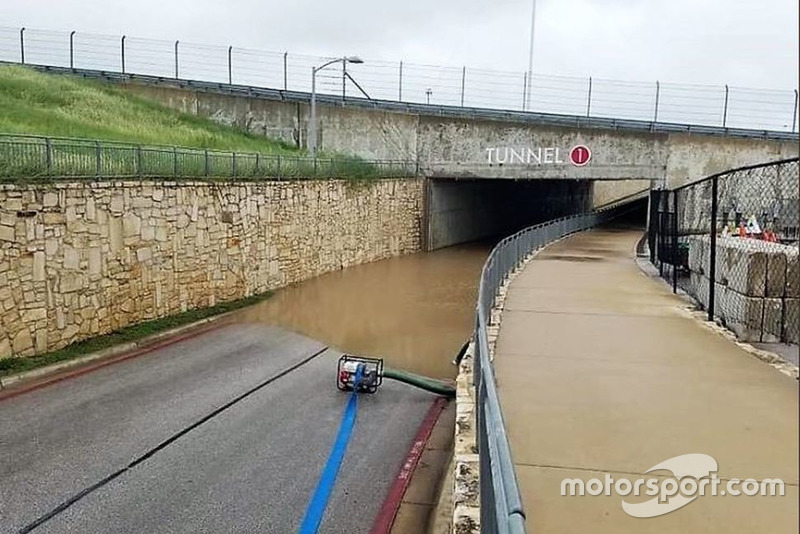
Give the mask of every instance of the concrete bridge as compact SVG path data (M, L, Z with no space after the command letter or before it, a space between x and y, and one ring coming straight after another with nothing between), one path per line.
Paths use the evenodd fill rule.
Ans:
M675 187L685 181L740 166L791 157L798 154L798 134L793 133L632 120L417 104L318 94L317 148L354 154L369 159L416 161L423 176L451 179L564 179L602 181L639 180ZM279 138L302 147L307 145L310 93L91 70L39 66L52 73L71 73L117 83L134 93L188 113L205 117L252 132Z

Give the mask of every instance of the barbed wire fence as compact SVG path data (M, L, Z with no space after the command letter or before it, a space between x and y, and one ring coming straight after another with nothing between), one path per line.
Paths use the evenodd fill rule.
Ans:
M370 98L410 103L548 113L587 117L626 119L720 127L792 132L798 131L798 90L765 90L731 86L688 85L656 81L651 83L535 74L529 78L527 73L370 60L363 64L347 66L348 72ZM79 69L87 69L308 92L311 88L311 69L330 58L284 52L261 51L233 46L221 46L123 36L112 36L73 31L52 31L22 28L0 27L0 61ZM362 94L340 67L319 71L316 90L321 94L349 96Z
M798 157L787 160L735 169L671 190L652 191L649 233L651 260L677 292L678 287L693 297L707 313L709 320L717 319L747 341L800 343L800 193Z

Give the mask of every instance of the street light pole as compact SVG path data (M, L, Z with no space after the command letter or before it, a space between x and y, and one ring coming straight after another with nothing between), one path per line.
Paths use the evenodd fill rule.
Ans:
M335 63L342 62L343 73L346 73L346 63L360 64L365 62L357 56L345 56L347 57L338 58L331 60L317 67L312 67L312 85L311 89L310 118L308 126L308 146L312 157L316 156L317 141L316 124L316 73L326 67ZM343 96L344 94L344 76L343 74Z
M532 0L531 30L530 35L529 60L528 67L528 88L526 96L527 101L526 104L526 108L530 111L530 100L532 83L533 67L534 43L535 18L536 16L536 0Z

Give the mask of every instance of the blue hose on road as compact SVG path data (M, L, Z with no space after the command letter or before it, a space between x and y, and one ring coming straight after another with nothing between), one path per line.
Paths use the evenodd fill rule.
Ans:
M358 399L357 386L361 381L365 366L360 363L357 368L354 382L355 386L346 406L335 441L315 491L307 509L299 530L299 534L316 534L318 530L330 497L350 439L356 418Z

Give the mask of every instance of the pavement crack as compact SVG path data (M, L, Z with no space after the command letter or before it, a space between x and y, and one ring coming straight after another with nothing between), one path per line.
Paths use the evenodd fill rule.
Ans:
M136 458L125 466L93 484L76 493L48 512L19 530L19 534L27 534L57 516L88 495L101 488L143 462L197 428L273 382L305 365L326 351L329 347L325 346L298 362L261 382L227 402L200 419L182 429Z

